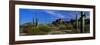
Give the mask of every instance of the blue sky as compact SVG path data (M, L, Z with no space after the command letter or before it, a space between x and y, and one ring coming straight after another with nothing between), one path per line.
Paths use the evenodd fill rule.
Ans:
M38 18L39 23L42 24L48 24L53 22L51 21L55 21L57 19L61 18L67 21L71 19L75 19L75 17L77 14L79 19L80 15L80 11L76 11L62 10L54 10L40 9L28 9L20 8L19 11L19 17L20 15L19 23L22 24L29 22L32 22L33 18L35 19ZM89 11L84 11L86 15L86 17L89 17L90 13L89 15Z

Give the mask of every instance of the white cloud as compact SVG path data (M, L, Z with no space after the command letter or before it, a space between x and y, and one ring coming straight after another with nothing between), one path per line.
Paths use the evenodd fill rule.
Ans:
M57 18L65 18L65 16L59 13L57 13L54 11L49 11L45 10L45 12L46 12Z

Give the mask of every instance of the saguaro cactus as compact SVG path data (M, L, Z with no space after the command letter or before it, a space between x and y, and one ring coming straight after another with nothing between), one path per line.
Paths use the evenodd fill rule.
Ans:
M38 19L36 17L36 24L35 24L37 28L38 24Z
M34 18L33 16L32 25L34 25L35 21L34 23Z
M78 17L76 13L76 29L78 32Z
M36 18L34 19L33 17L32 25L33 23L33 27L37 27L38 25L38 19Z
M81 19L80 17L81 21L80 33L84 33L84 28L85 22L84 17L85 19L85 14L82 10L80 13L81 13Z

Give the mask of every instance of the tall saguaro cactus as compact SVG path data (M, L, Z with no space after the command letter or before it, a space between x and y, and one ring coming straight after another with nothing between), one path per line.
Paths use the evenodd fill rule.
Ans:
M80 17L81 21L80 33L84 33L84 31L85 19L84 20L85 16L85 15L83 11L79 12L81 13L81 19Z
M36 18L35 20L34 17L32 22L33 26L37 27L38 25L38 19Z
M32 24L34 25L35 21L34 23L34 18L33 16Z
M35 24L37 28L38 24L38 19L36 17L36 24Z
M76 29L78 32L78 15L76 13Z

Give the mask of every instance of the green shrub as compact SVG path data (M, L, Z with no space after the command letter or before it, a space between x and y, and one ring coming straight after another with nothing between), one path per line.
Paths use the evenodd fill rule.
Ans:
M32 27L28 32L28 34L32 35L30 34L35 35L39 35L46 34L50 31L51 31L50 27L47 25L39 25L36 27Z
M59 28L59 29L63 30L66 30L66 26L64 25L60 25Z
M43 31L44 32L48 32L52 29L47 25L40 25L42 26L38 26L39 30Z
M38 29L40 28L35 27L37 28L32 28L31 31L30 29L28 34L36 35L40 35L41 34L41 30Z
M73 29L73 26L71 24L67 24L66 27L66 29Z
M60 25L59 28L60 29L64 30L69 29L73 29L73 26L69 24L65 25Z
M20 27L20 31L19 29L20 33L23 33L24 32L22 27Z
M89 25L85 25L84 29L85 28L84 30L86 31L83 32L88 33L90 32L90 25L88 24Z

